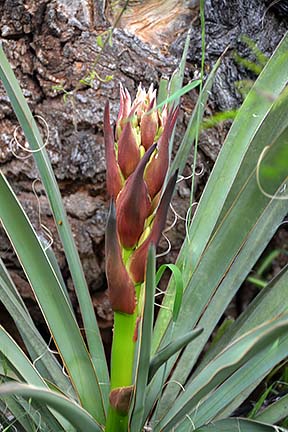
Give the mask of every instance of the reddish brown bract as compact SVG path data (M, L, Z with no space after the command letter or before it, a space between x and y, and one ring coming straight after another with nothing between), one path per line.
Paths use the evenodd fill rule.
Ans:
M151 231L149 235L145 241L135 251L131 256L129 264L129 271L135 283L140 283L144 281L147 257L149 247L152 242L156 246L158 245L162 232L165 227L166 218L169 206L175 186L178 173L177 171L169 181L162 197L153 222Z
M133 314L136 306L135 291L134 285L129 275L123 262L117 233L115 207L113 201L111 201L109 215L106 230L105 248L106 260L106 274L108 285L108 289L111 305L113 310L129 314Z
M138 166L128 179L118 197L116 205L117 209L116 213L117 217L117 228L121 244L126 248L132 248L137 242L143 230L145 221L150 213L151 203L146 184L143 178L144 170L149 160L150 156L153 152L156 146L157 145L150 147L149 151L145 153Z
M108 175L106 177L107 190L110 196L115 200L123 185L119 168L116 158L114 143L114 135L111 126L110 121L109 102L107 102L105 107L104 114L104 130L105 152L107 171Z

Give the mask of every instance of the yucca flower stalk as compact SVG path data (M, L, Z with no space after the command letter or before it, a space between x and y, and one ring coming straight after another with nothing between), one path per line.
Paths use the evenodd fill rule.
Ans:
M178 174L173 175L163 190L169 163L169 142L178 113L178 108L164 108L162 112L156 109L156 90L151 86L147 93L140 85L135 99L132 104L129 92L120 85L120 109L114 133L110 121L109 103L106 104L104 115L104 130L107 170L107 187L111 200L106 232L106 273L110 300L114 315L114 328L111 359L111 382L110 403L106 431L127 431L130 402L133 394L133 367L139 322L141 318L141 287L145 278L145 271L148 249L152 242L156 247L166 223L166 217Z

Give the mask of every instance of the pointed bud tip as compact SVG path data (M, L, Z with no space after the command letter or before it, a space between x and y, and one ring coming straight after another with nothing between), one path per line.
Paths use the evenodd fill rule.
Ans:
M164 231L168 211L170 202L173 194L177 179L178 175L178 171L177 169L168 182L168 183L164 192L157 210L155 218L153 222L152 228L150 233L146 240L142 243L140 247L135 250L130 259L129 268L130 273L135 283L141 283L144 281L148 250L152 242L157 248L163 229Z
M109 101L107 101L105 105L104 112L104 141L105 145L106 171L107 172L106 179L107 189L110 196L116 199L117 196L122 187L122 180L121 175L118 164L116 160L116 157L114 145L114 136L110 121L110 114Z
M117 200L117 228L121 244L126 248L133 248L142 234L146 218L150 213L151 205L151 201L148 193L146 184L143 178L144 171L151 155L156 147L156 143L146 152L140 161L136 169L130 176L126 182Z
M116 311L128 314L133 314L136 306L135 289L134 285L127 271L122 259L118 238L116 224L116 215L114 202L111 200L108 218L106 228L105 244L106 266L106 275L108 286L109 299L113 310Z

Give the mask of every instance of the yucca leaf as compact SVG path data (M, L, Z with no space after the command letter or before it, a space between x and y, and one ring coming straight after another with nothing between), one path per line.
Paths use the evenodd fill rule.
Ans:
M157 96L157 103L158 105L162 103L168 96L168 86L169 82L167 78L161 77L159 82L159 86Z
M170 96L169 96L157 105L152 109L154 110L162 108L165 105L174 102L177 104L177 100L179 102L180 97L187 93L201 84L201 80L194 80L189 83L183 87L180 88L172 92ZM152 110L147 112L149 114Z
M9 361L16 369L22 376L25 381L37 386L46 388L47 386L43 379L36 369L33 366L27 357L17 344L0 324L0 340L1 352Z
M222 419L231 416L236 408L238 408L249 396L256 387L274 367L286 358L288 353L288 337L287 333L277 338L268 346L257 353L212 392L207 399L199 403L196 408L189 412L189 414L193 420L196 426L199 426L215 420ZM187 383L187 388L190 386Z
M49 248L45 249L46 254L55 273L59 282L61 285L63 293L66 295L67 302L69 303L72 312L74 312L73 309L72 303L65 283L59 266L57 259L53 250L50 246Z
M246 204L240 199L236 207L230 212L229 216L207 249L184 294L183 300L178 322L174 330L175 337L179 337L183 332L189 330L188 325L192 326L196 324L204 328L204 332L199 337L196 343L191 343L184 352L173 373L171 379L183 385L196 362L210 335L232 298L283 219L288 209L288 202L275 200L269 200L258 191L256 179L252 175L249 188L247 182L248 193ZM170 386L165 391L160 404L165 413L172 401L176 397L178 390ZM154 389L150 388L147 401L147 410L150 409L160 384L160 377L153 383ZM175 358L169 362L168 374L175 361ZM226 265L220 274L220 267L226 260ZM239 250L232 251L238 241ZM253 204L248 211L248 202ZM243 223L246 219L247 229ZM255 195L251 198L252 190ZM207 275L207 267L210 271ZM238 227L242 226L241 232ZM284 145L285 141L280 141Z
M8 419L2 423L0 413L0 418L1 426L4 427L3 431L32 432L39 430L46 432L50 432L54 430L58 432L75 432L75 429L66 422L64 427L54 418L49 410L42 404L31 401L27 401L21 397L13 396L5 396L5 407L4 412L9 410L10 414Z
M18 374L20 374L22 379L28 383L37 387L47 389L48 387L47 383L45 382L43 378L38 372L34 366L29 360L25 354L17 344L0 324L0 345L2 354L8 362L7 363L13 367ZM41 423L45 416L46 418L46 423L52 427L53 423L57 427L57 431L60 430L60 426L59 421L64 427L63 431L66 429L67 423L65 419L61 418L57 418L57 413L55 419L53 415L44 405L41 408ZM69 393L71 389L71 383L70 386ZM59 391L59 388L56 389Z
M190 232L190 241L186 240L186 246L189 242L189 247L183 246L184 253L183 257L189 258L189 273L191 274L204 249L217 221L229 192L230 192L244 157L251 144L252 141L263 122L267 114L270 110L275 100L286 86L288 79L288 34L286 34L258 78L241 107L235 120L232 125L216 163L211 174L194 217ZM274 124L273 129L275 132Z
M188 271L184 269L183 275L187 281L194 269L215 227L226 199L234 184L235 179L246 153L249 148L253 149L251 143L278 95L280 94L288 80L288 35L286 35L264 69L242 106L230 130L205 189L193 220L189 235L182 247L177 263L181 269L185 260ZM159 313L153 340L153 351L157 349L170 318L169 313L163 309ZM164 305L169 308L169 288ZM274 122L270 129L274 132ZM256 165L254 153L254 166ZM247 177L243 175L244 182ZM188 258L193 261L188 262Z
M40 422L38 413L34 418L33 413L34 415L32 408L29 413L25 410L22 404L18 401L16 397L11 396L5 398L5 402L0 400L0 423L3 428L10 432L9 429L13 430L12 427L13 426L21 431L29 432L34 430L38 428ZM4 413L8 411L11 413L8 420ZM47 428L43 427L43 431L47 432ZM60 426L60 431L62 432Z
M186 387L185 392L181 393L168 412L159 422L154 428L155 432L163 431L164 432L169 431L182 420L184 416L190 412L204 398L216 387L217 387L237 370L255 356L268 347L272 347L275 341L283 335L287 340L288 316L266 323L247 333L235 341L226 348L200 372L190 384Z
M76 396L74 391L71 387L71 383L67 377L63 373L62 368L54 356L49 350L47 344L35 326L28 312L24 306L23 308L21 296L20 298L12 280L8 278L2 279L4 268L1 264L3 264L0 259L0 300L10 314L13 318L32 360L35 361L36 368L40 373L42 377L54 383L65 393L69 390L69 394Z
M15 288L14 282L13 281L3 262L1 258L0 259L0 276L7 289L8 296L12 296L23 310L23 311L29 318L32 321L27 308L23 300L18 292Z
M1 45L0 48L0 76L10 100L13 108L25 135L30 147L34 152L33 155L39 171L51 208L68 263L79 303L89 348L93 364L101 386L101 391L103 394L105 407L108 403L109 383L108 370L101 338L87 284L84 275L78 252L75 243L63 204L58 186L44 145L38 128L12 69L11 69Z
M149 383L159 368L172 357L175 353L179 351L187 345L193 340L197 338L203 331L201 327L200 329L195 329L181 337L172 342L155 354L155 355L151 360L149 370L148 381Z
M175 105L179 105L180 97L183 93L179 96L180 95L176 93L185 89L185 87L183 87L183 81L184 77L187 58L189 48L191 39L191 28L187 33L187 34L183 51L181 59L178 67L177 67L169 81L169 94L177 96L175 100ZM198 82L198 86L201 82L201 80L197 80Z
M288 394L284 395L286 396L279 396L275 402L256 415L255 419L258 421L262 422L277 423L287 418L288 416Z
M193 315L192 326L196 317L202 316L199 320L198 325L204 328L204 332L199 337L196 343L192 342L185 350L173 373L171 379L184 384L188 376L189 372L197 360L219 318L223 313L235 293L245 278L250 267L257 259L281 221L287 212L287 203L281 202L271 201L270 204L260 217L252 231L250 232L246 242L242 246L237 258L230 267L229 271L218 286L216 291L202 314L200 316L200 304L197 299L199 294L194 293L195 299L195 308L198 304L198 312L191 307L190 310L186 309L186 320ZM166 412L169 405L176 395L176 390L170 387L170 391L163 396L162 405ZM205 279L199 286L198 270L194 276L195 287L204 290ZM283 295L282 299L287 308L286 298ZM183 305L188 304L184 295ZM181 326L186 327L184 319Z
M173 305L173 309L171 310L173 323L174 322L176 322L178 317L182 302L183 292L183 283L182 274L179 268L174 264L162 264L157 271L156 276L156 285L158 285L166 269L169 269L172 273L175 283L175 294L173 295L174 301Z
M198 99L195 107L191 116L184 136L178 149L174 159L170 167L168 175L171 176L179 168L179 174L182 174L184 168L195 138L197 129L197 124L201 121L203 116L206 103L208 99L209 94L211 90L215 75L218 68L220 64L221 57L216 63L213 68L209 75L201 93Z
M183 306L179 316L178 331L183 333L183 328L188 328L183 322L187 322L188 316L194 315L194 306L195 304L195 313L199 316L201 302L195 301L193 306L189 307L189 303L187 299L195 297L204 300L205 290L207 295L205 302L205 312L198 324L206 330L202 336L205 341L212 330L211 324L216 325L217 321L222 314L215 314L219 306L223 312L229 300L244 280L247 274L281 222L288 210L288 201L283 201L283 205L275 199L270 200L271 206L268 199L259 191L254 169L250 175L250 179L246 179L246 184L231 207L229 213L208 246L185 292L183 299ZM282 171L279 165L276 178L269 180L274 193L281 184L285 184L288 173L288 166L284 167ZM187 377L192 364L192 358L196 359L196 355L200 353L191 346L190 350L176 367L183 372L183 366L188 358L191 364L187 368ZM288 140L288 127L271 147L280 152L286 148ZM275 154L271 154L270 162L275 163ZM233 278L233 286L234 293L231 293L231 282ZM249 242L250 251L247 255L247 242ZM230 291L224 294L223 287ZM282 178L278 184L278 173ZM269 213L269 209L273 214L273 221ZM245 247L245 252L239 254ZM221 265L226 263L221 271ZM255 231L257 235L257 243L255 243L256 238ZM251 256L253 251L255 257ZM207 273L207 268L211 270Z
M1 197L0 218L20 261L42 310L48 325L61 354L63 360L83 406L101 423L104 423L105 416L98 381L83 339L78 326L66 297L41 244L33 228L3 174L0 171L0 193Z
M255 167L255 155L251 144L256 134L272 107L275 100L285 87L288 80L288 35L286 35L281 42L254 85L239 111L226 139L204 191L193 220L189 235L182 247L176 264L182 269L184 262L183 277L186 282L190 277L206 246L213 231L229 193L234 186L234 182L246 153L251 147L251 156L253 156ZM159 345L169 323L170 319L170 313L162 309L158 315L153 340L152 350L155 351ZM168 288L166 298L163 304L170 309L173 301L169 296L170 291ZM273 123L270 127L271 131L275 131ZM183 155L180 150L178 158ZM244 182L247 177L243 175ZM170 286L174 284L172 280Z
M35 361L36 368L43 378L55 384L65 393L68 391L70 395L76 398L75 390L71 388L71 383L67 376L63 372L62 368L56 358L49 350L49 348L37 329L20 295L3 262L0 257L0 300L7 310L14 321L23 340L32 360Z
M284 313L287 309L288 287L288 265L286 265L278 275L263 289L259 293L256 297L245 310L229 328L217 344L211 348L203 359L195 373L201 369L226 346L230 342L238 337L242 334L261 324L266 321L267 316L275 317Z
M69 427L68 422L62 416L57 413L53 413L48 409L46 405L30 400L28 402L22 398L14 395L2 397L0 394L0 398L14 416L9 423L10 427L15 423L15 428L16 426L18 431L18 423L24 426L27 432L34 432L35 427L44 431L50 432L52 430L62 432L75 432L73 428ZM20 366L22 372L24 376L32 377L32 381L35 382L35 376L31 375L31 367L27 367L27 359L23 358L23 354L21 354L24 364L23 366ZM11 342L3 341L3 335L1 335L1 342L3 342L3 347L8 354L13 351L15 353L15 357L18 358L17 348L11 347ZM0 379L1 385L12 385L16 383L7 376L2 376ZM46 385L42 384L42 388L47 389ZM10 368L13 368L12 363Z
M26 384L18 384L15 383L11 384L4 384L0 386L0 396L1 398L12 395L17 395L43 403L58 412L71 423L71 425L75 427L78 432L103 432L102 428L96 422L94 418L90 416L88 412L82 409L78 404L59 394L48 390L42 389Z
M250 420L238 418L231 419L227 419L216 422L209 425L198 428L193 431L198 432L256 432L287 432L287 430L283 428L277 427L263 423L258 422ZM181 429L176 428L175 432L180 432ZM187 420L187 425L189 428L189 420Z
M287 114L288 92L286 88L274 102L255 135L242 161L235 179L226 200L214 230L215 231L231 207L238 194L240 193L245 184L247 176L259 163L259 179L266 175L262 167L264 163L259 160L266 144L268 152L271 143L275 143L275 135L280 136L283 131L288 127ZM274 178L286 169L285 161L287 160L287 151L286 147L283 147L283 155L279 155L279 151L277 148L278 154L276 157L280 157L281 161L274 163L275 168L277 172L274 171ZM264 178L264 187L267 187L267 177L266 180Z
M180 97L200 85L201 81L202 80L196 79L183 86L183 82L184 76L187 57L190 43L191 35L190 29L187 34L183 51L181 59L178 67L177 67L169 81L162 77L159 84L159 89L157 99L157 106L153 109L158 109L162 107L167 104L173 106L177 106L180 101ZM171 140L173 143L173 136Z
M268 316L278 316L287 311L287 304L286 300L288 295L288 265L275 277L259 294L252 302L240 317L235 321L224 335L217 345L213 346L201 362L199 366L193 374L194 377L230 342L238 337L242 334L265 322ZM253 378L250 378L250 382L246 389L241 391L238 387L239 395L231 402L227 408L221 411L221 418L230 415L232 411L238 407L250 394L253 387L255 388L263 379L263 375L257 365L252 372ZM274 357L282 354L278 350ZM273 353L272 358L273 361Z
M183 385L217 322L228 304L277 228L287 211L287 200L283 205L269 200L260 192L256 179L256 171L257 161L266 142L265 137L278 154L285 152L287 140L287 119L282 113L287 105L287 92L270 108L271 114L262 118L264 131L274 127L274 121L277 111L283 125L275 130L272 140L270 134L267 138L262 130L252 136L253 140L249 143L254 161L254 165L249 165L249 170L243 172L244 182L234 199L210 241L203 255L198 256L198 263L190 281L186 286L178 322L175 329L175 335L179 336L188 330L188 324L193 327L203 314L199 325L205 329L196 344L190 344L185 351L173 374L172 379ZM158 332L162 333L167 328L170 318L166 308L171 309L170 287L164 302L165 309L160 310L155 329L154 350L160 341ZM196 239L189 237L185 251L188 260L182 269L184 277L191 268L190 257L196 255L198 232L193 232L193 221L191 231ZM164 395L162 403L163 409L167 409L168 404L165 397L174 398L178 392L166 390L166 396ZM155 391L151 388L150 405L152 403L160 383L156 380L154 385ZM275 176L270 184L274 191L280 186L279 179ZM283 186L285 183L285 167L280 170ZM215 211L217 212L222 204L217 202L213 196ZM162 341L162 347L169 338L169 330ZM211 214L205 218L203 237L207 220L215 216ZM235 140L234 153L238 152L239 142ZM171 360L167 373L174 364ZM270 162L275 158L270 152ZM276 63L281 60L276 55ZM210 235L208 230L206 242ZM239 170L239 176L243 175ZM221 183L215 180L216 184Z
M136 370L134 405L130 422L131 428L131 432L138 432L141 427L144 412L145 390L147 385L149 369L151 346L154 311L154 299L156 283L155 278L156 269L155 258L155 248L152 244L148 252L146 276L145 291L143 294L143 314L141 319L139 332L138 335L139 342L138 343L138 356Z

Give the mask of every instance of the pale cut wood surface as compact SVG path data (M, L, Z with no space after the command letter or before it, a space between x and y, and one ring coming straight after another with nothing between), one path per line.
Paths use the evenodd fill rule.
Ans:
M169 45L179 35L189 27L189 25L198 14L199 0L148 0L144 1L130 1L127 9L120 20L119 27L124 28L137 36L143 41L155 46L162 46ZM112 16L117 13L118 8L114 8Z

